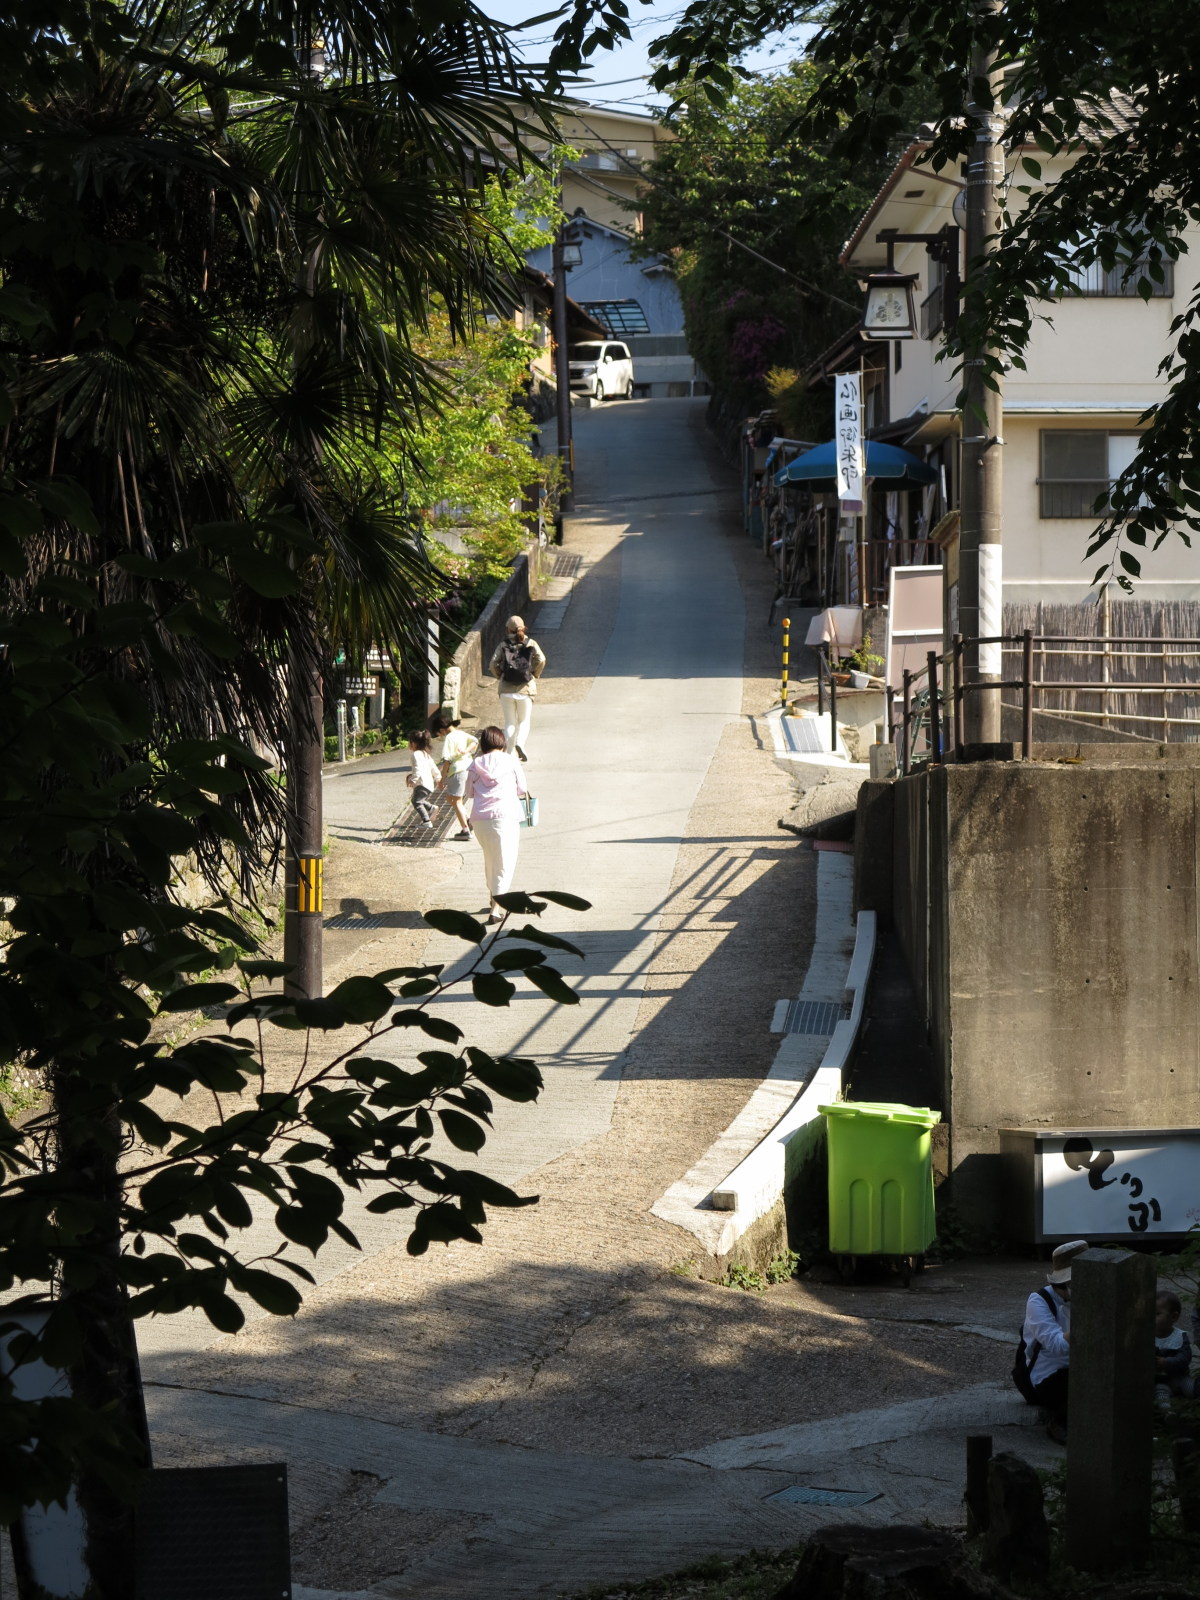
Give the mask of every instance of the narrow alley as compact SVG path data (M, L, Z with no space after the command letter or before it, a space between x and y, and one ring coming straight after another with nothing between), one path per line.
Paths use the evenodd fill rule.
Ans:
M549 660L534 712L526 775L541 804L541 827L523 836L516 888L568 890L593 902L587 914L552 910L544 921L587 953L560 963L581 1003L561 1008L525 984L506 1011L455 999L448 1010L470 1040L536 1057L547 1084L536 1106L501 1104L479 1165L540 1204L489 1216L484 1243L407 1256L401 1223L373 1218L360 1255L341 1246L316 1266L319 1283L293 1321L259 1316L233 1337L183 1317L143 1328L143 1355L159 1465L285 1458L289 1467L297 1600L364 1600L368 1596L520 1600L653 1573L715 1551L793 1542L829 1512L768 1498L808 1471L812 1482L876 1490L882 1498L849 1516L922 1517L960 1499L959 1460L938 1458L937 1430L982 1420L1001 1439L1020 1402L1002 1389L1017 1306L1037 1277L1034 1263L1000 1262L969 1284L950 1267L930 1272L920 1294L881 1293L793 1281L762 1295L716 1286L696 1274L696 1240L651 1214L651 1207L735 1117L772 1061L772 1006L798 989L813 936L816 854L778 825L791 795L759 721L777 694L777 637L768 630L771 568L741 535L734 481L703 428L703 401L633 401L577 412L578 506L565 540L579 570L569 598L527 619ZM478 912L486 897L475 843L412 850L381 842L405 802L405 753L387 753L327 778L327 981L410 961L455 961L464 947L429 931L419 914L437 905Z

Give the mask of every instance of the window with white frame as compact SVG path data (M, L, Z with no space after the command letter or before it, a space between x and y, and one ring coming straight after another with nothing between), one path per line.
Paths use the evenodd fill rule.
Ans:
M1044 519L1091 518L1097 515L1097 504L1132 461L1138 446L1139 435L1134 432L1057 429L1042 431L1040 437L1040 516Z
M1151 298L1173 297L1173 263L1164 260L1160 264L1161 280L1157 282L1150 272L1148 262L1138 262L1130 275L1125 264L1106 270L1098 262L1073 268L1070 274L1071 281L1076 291L1086 297L1106 297L1143 298L1141 283L1147 284Z

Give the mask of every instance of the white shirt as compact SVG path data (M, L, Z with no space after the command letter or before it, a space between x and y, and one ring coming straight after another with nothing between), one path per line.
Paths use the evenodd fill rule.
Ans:
M1069 1344L1065 1336L1070 1331L1070 1305L1060 1297L1052 1285L1048 1285L1047 1290L1057 1310L1052 1314L1041 1292L1037 1291L1029 1295L1022 1332L1026 1346L1027 1360L1036 1344L1037 1352L1030 1371L1030 1378L1034 1385L1039 1384L1053 1373L1066 1368L1069 1363Z
M437 788L440 781L440 773L429 752L415 749L412 753L412 775L415 785L432 791Z

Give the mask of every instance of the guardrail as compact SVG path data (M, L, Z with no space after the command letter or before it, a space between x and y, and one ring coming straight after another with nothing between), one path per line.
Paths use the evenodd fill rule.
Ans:
M901 771L908 775L918 757L918 743L924 738L924 760L939 764L951 753L958 759L965 746L964 713L966 695L980 691L1020 691L1022 718L1021 752L1024 760L1032 756L1034 712L1073 720L1103 718L1124 722L1151 723L1167 732L1171 727L1200 728L1200 717L1170 716L1166 695L1200 695L1200 640L1193 638L1150 638L1139 636L1043 636L1026 629L1022 634L970 639L956 633L948 653L928 652L925 668L903 671L900 723L894 726L895 688L888 687L889 736L899 733ZM1163 714L1151 717L1124 710L1113 712L1045 705L1047 694L1076 691L1103 696L1163 696ZM967 682L964 664L967 646L999 645L1003 653L1020 653L1020 676ZM1057 678L1045 676L1047 660L1060 657L1085 662L1095 657L1103 669L1100 678ZM1113 676L1125 660L1161 662L1162 682L1151 682L1131 676ZM1194 662L1195 682L1168 680L1167 661Z

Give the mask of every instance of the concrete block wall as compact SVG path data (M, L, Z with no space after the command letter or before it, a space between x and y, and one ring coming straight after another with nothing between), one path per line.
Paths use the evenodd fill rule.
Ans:
M1196 746L1039 747L1034 762L984 762L936 768L895 782L890 821L892 921L928 1018L943 1083L956 1203L991 1226L1002 1220L997 1129L1004 1125L1188 1126L1200 1123L1200 958L1197 947L1197 807L1200 800L1200 750ZM860 908L871 898L882 903L888 808L867 798L860 812Z
M497 715L496 683L487 672L487 666L496 647L503 637L505 622L511 614L523 615L531 603L539 599L545 579L553 569L554 551L534 544L529 551L518 556L513 564L511 575L497 589L455 652L452 664L460 669L460 712L483 726Z

